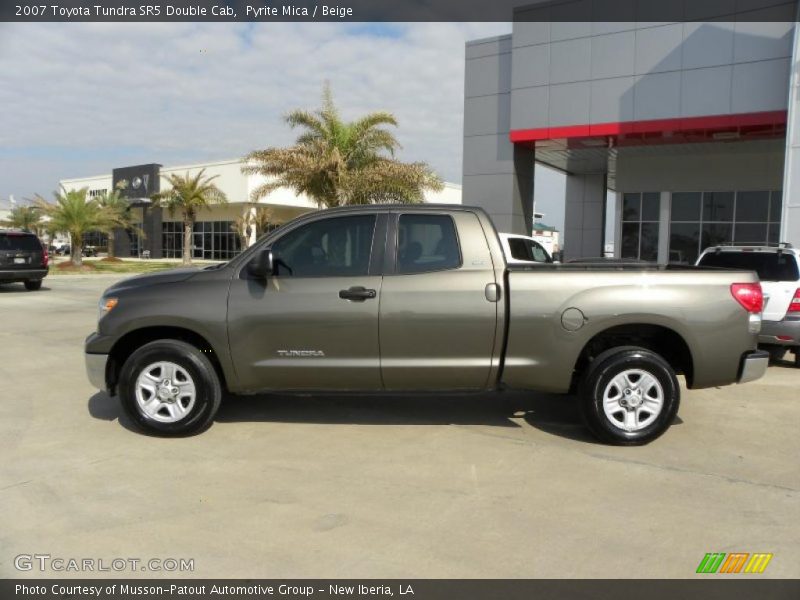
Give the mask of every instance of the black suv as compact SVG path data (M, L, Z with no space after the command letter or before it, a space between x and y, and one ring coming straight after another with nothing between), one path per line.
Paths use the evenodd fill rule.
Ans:
M0 283L23 282L26 288L31 291L41 289L42 280L49 272L48 264L49 260L48 252L36 235L25 231L0 229Z

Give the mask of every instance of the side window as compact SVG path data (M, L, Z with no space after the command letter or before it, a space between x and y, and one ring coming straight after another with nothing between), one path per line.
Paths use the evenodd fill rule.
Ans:
M514 260L529 261L534 260L530 252L530 247L525 242L525 240L518 238L507 238L511 256Z
M272 245L273 255L279 276L313 277L363 276L368 274L369 262L376 219L375 215L359 215L346 217L334 217L315 221L289 232Z
M533 261L538 262L548 262L549 258L546 251L538 243L533 241L529 241L530 251Z
M451 217L444 215L408 214L400 216L398 224L397 251L397 273L418 273L457 268L461 266L461 257L454 223Z

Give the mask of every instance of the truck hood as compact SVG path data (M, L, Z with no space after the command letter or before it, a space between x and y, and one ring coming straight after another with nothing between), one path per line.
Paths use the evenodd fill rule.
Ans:
M187 280L198 273L200 269L196 267L185 267L172 269L155 273L138 275L127 278L111 286L105 291L104 295L120 291L125 289L136 288L160 284L174 283Z

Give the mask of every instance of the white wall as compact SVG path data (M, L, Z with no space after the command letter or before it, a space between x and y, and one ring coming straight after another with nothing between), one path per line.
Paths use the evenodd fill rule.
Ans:
M243 162L239 159L233 159L208 163L167 167L161 167L161 192L171 188L165 176L172 174L183 176L195 176L202 168L206 177L215 177L214 182L225 194L230 204L226 206L218 206L209 211L203 211L197 216L201 220L232 220L241 215L244 209L243 204L251 202L251 193L268 180L260 175L246 175L241 172ZM259 205L273 207L276 220L284 221L319 207L306 195L299 195L287 188L279 188L259 200ZM99 176L64 180L60 182L67 190L112 188L112 178L109 174ZM446 182L444 188L441 192L430 192L425 194L425 201L431 203L462 204L462 186ZM178 216L171 216L165 212L164 221L179 220Z
M102 175L100 176L80 178L62 180L58 183L68 191L72 191L79 190L83 188L88 188L89 190L98 189L106 189L110 191L112 188L112 175Z
M214 177L213 183L225 194L229 202L245 202L249 201L246 177L241 172L241 160L227 160L196 165L188 165L160 168L161 180L161 191L168 191L171 187L167 179L168 175L188 176L195 176L204 169L204 177Z

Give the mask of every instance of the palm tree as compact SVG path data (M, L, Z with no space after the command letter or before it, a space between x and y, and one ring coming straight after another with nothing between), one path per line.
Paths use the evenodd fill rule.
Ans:
M30 231L38 235L43 225L42 220L42 211L35 205L29 206L16 206L10 210L8 218L1 222L0 225L7 227L16 228Z
M354 121L343 121L333 102L330 87L326 84L323 91L323 107L313 112L295 110L288 114L285 121L293 128L299 127L303 129L294 146L286 148L271 148L255 151L246 156L243 171L248 174L259 174L268 178L268 182L253 191L252 197L254 201L280 187L292 188L297 194L307 194L321 207L388 202L417 203L422 201L426 190L438 191L443 188L442 180L423 162L403 163L394 158L395 151L400 148L400 144L386 126L397 126L397 119L389 112L374 112Z
M258 206L253 210L252 206L248 205L243 213L238 217L234 221L231 225L231 230L237 233L239 237L241 248L246 249L249 244L250 234L254 231L256 235L256 240L268 231L273 223L273 214L270 208L262 206Z
M238 217L236 217L230 227L239 237L240 247L243 249L247 248L249 244L249 231L251 227L251 216L249 207L246 207L244 212Z
M255 212L252 216L251 222L256 234L256 240L264 234L268 232L273 224L273 213L271 209L263 206L257 207Z
M84 234L90 231L101 229L107 225L107 216L94 199L87 199L88 188L68 191L62 187L61 192L53 191L55 203L50 203L38 195L35 200L35 206L50 219L46 226L50 232L66 232L70 236L71 248L71 257L73 265L77 267L82 266L82 247Z
M101 230L108 235L108 259L115 259L114 250L116 229L121 228L135 231L140 237L144 237L144 232L137 224L130 210L130 203L121 195L125 185L118 185L117 188L110 192L104 192L96 198L97 203L100 208L104 212L106 224Z
M205 169L201 169L195 176L190 176L188 172L185 176L170 174L166 178L171 187L166 191L155 194L152 198L156 204L165 207L172 216L179 211L183 219L184 233L183 264L190 265L192 261L191 251L192 247L192 230L199 210L208 208L213 204L222 204L227 203L227 199L223 192L211 182L218 176L204 177Z

